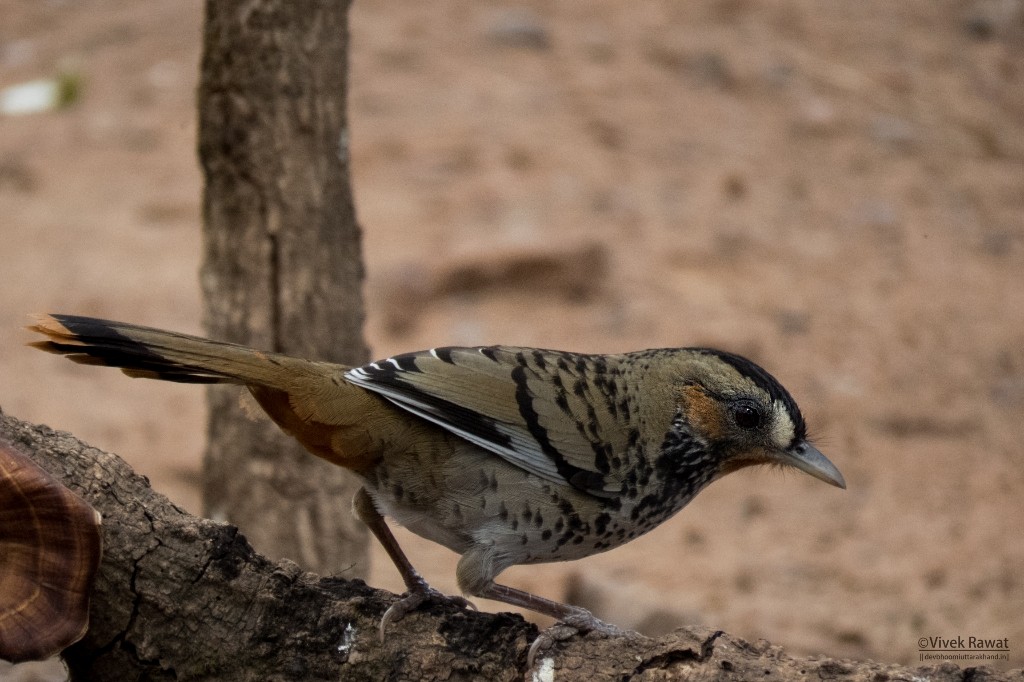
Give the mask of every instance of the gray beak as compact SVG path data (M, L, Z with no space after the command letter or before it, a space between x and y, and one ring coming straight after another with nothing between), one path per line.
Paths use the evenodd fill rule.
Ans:
M813 446L805 441L801 441L787 450L778 453L777 458L780 463L792 466L820 480L845 490L846 484L842 475L835 465Z

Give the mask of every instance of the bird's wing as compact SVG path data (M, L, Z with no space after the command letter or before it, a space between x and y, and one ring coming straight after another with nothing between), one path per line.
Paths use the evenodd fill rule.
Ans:
M345 377L351 382L383 396L403 408L458 435L551 482L570 485L594 495L605 496L619 492L627 453L636 446L640 435L629 419L629 397L612 357L498 346L474 348L441 348L400 355L350 370Z

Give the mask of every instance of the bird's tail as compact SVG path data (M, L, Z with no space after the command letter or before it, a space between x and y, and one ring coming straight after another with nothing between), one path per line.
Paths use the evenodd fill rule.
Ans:
M77 363L117 367L129 376L151 378L188 383L231 383L287 390L290 382L310 369L311 362L278 354L266 353L247 347L153 328L87 317L54 314L38 316L30 329L49 338L30 344L44 351L64 355Z
M244 385L275 422L313 453L331 462L358 472L368 470L381 458L381 451L366 436L367 415L372 415L377 426L384 429L400 429L405 415L386 404L381 398L343 379L347 366L307 360L183 334L119 322L69 315L41 315L29 329L44 335L48 339L30 344L45 351L64 355L77 363L117 367L130 376L190 383L223 383Z

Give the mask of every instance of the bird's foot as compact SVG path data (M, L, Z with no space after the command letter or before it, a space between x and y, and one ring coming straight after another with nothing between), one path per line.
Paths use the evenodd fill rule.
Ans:
M380 639L384 640L385 632L389 624L399 621L407 615L429 602L453 604L461 608L477 610L476 606L468 600L460 596L446 595L430 587L426 582L421 580L386 610L381 620L379 627Z
M579 607L571 607L573 611L562 617L560 621L541 632L529 648L527 661L528 667L532 668L536 659L537 655L552 647L555 643L564 641L578 634L595 633L608 637L635 634L630 631L624 630L597 618L587 610Z

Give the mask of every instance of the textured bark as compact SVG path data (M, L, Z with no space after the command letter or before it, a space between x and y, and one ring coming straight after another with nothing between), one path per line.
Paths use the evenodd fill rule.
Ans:
M90 628L84 639L63 653L75 680L371 680L394 679L427 680L636 680L859 680L877 682L926 679L935 682L1024 681L1024 670L1004 672L946 664L914 668L877 663L791 657L768 642L753 643L702 628L685 628L658 639L642 637L575 637L538 658L532 672L526 666L527 649L537 630L516 615L469 612L449 605L432 605L391 626L383 643L377 635L377 623L394 596L368 587L364 583L304 573L290 561L273 562L256 554L233 526L192 517L155 492L118 457L92 448L68 435L0 415L0 438L6 439L79 494L103 514L105 554L93 593Z
M346 99L347 2L318 2L311 0L208 0L199 102L199 152L205 176L204 215L205 259L202 272L206 330L215 338L315 359L361 364L367 353L362 334L362 268L359 231L355 221L348 170ZM347 513L356 484L345 472L311 457L269 422L249 420L239 404L237 388L214 387L209 390L210 421L203 490L206 515L240 525L263 553L291 558L312 571L365 570L366 533Z

